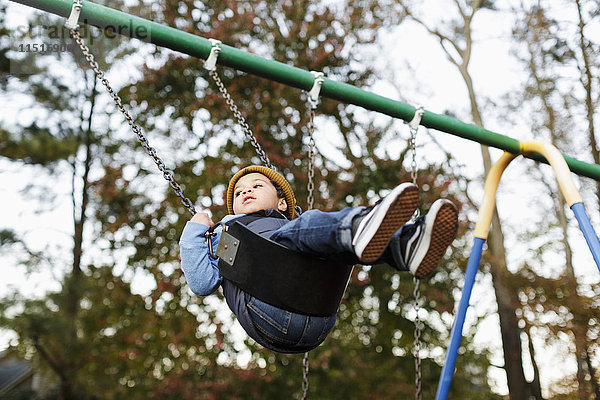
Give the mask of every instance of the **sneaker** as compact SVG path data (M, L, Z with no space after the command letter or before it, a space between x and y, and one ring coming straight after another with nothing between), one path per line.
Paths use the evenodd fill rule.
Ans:
M394 188L392 192L373 206L365 208L353 221L353 237L352 244L356 255L361 262L368 263L376 261L381 255L387 246L394 233L410 219L417 207L419 199L419 194L418 187L412 183L403 183Z
M442 199L435 201L426 216L419 218L411 228L414 230L408 239L404 251L404 261L405 265L416 278L421 279L431 274L435 269L449 246L452 242L456 234L458 226L458 212L454 204L448 200Z

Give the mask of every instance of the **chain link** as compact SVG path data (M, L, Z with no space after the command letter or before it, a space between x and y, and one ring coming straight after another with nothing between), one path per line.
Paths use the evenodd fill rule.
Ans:
M141 130L124 106L121 99L111 86L104 73L99 67L88 47L86 46L77 29L71 29L70 33L77 43L86 59L98 78L102 83L127 121L138 140L147 153L151 156L158 168L162 173L164 178L168 181L175 194L180 198L183 205L192 215L197 214L193 205L190 199L184 196L183 190L174 178L173 172L167 169L165 164L157 154L155 149L151 146Z
M220 78L216 70L209 71L209 73L226 101L226 103L236 119L243 132L254 148L264 165L271 169L275 169L274 167L256 139L251 129L238 109L231 97L227 89Z
M308 164L308 178L307 189L308 193L307 198L307 210L313 209L314 205L314 163L315 151L314 128L315 111L314 107L309 107L309 122L307 127L308 131L309 139ZM309 367L309 353L306 351L303 361L303 380L302 385L303 395L302 400L306 400L308 395L309 383L308 379Z
M411 164L411 177L412 181L416 186L417 182L417 172L416 151L416 130L411 129L411 135L409 143L411 150L412 155Z
M421 298L420 295L420 281L416 277L413 278L414 284L414 289L413 293L415 300L415 309L416 315L414 323L415 323L414 336L414 347L415 369L415 384L416 388L415 395L415 400L421 400L422 396L422 387L421 364L420 352L421 348L421 341L420 341L422 326L419 316Z
M309 354L310 353L306 352L303 359L303 378L302 385L303 395L302 400L307 400L308 398L309 383L308 379L309 365Z

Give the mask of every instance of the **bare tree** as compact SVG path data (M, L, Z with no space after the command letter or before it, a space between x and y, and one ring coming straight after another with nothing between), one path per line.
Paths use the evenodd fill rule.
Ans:
M490 262L496 300L498 305L498 310L503 347L504 363L511 400L528 400L530 393L530 388L523 372L521 342L520 336L521 332L515 310L518 300L515 291L507 282L511 274L507 268L506 253L502 228L497 210L494 210L491 228L488 239L489 252L487 258ZM450 63L456 67L462 76L468 92L472 119L476 125L484 127L483 120L469 67L471 59L473 39L472 22L477 12L484 8L493 8L493 2L486 0L464 1L454 0L455 7L460 17L450 23L446 22L445 26L433 27L422 19L408 2L402 2L401 5L406 16L418 23L439 40L440 46ZM482 145L481 148L485 177L492 166L491 157L487 146Z
M595 163L600 165L600 153L595 135L595 110L598 102L597 83L594 87L594 80L598 80L598 64L597 49L595 53L593 48L594 44L586 34L586 29L587 23L581 0L575 0L575 4L577 8L578 22L578 28L577 32L578 46L576 50L578 63L578 68L580 72L580 81L585 93L585 109L591 154ZM600 181L596 181L597 196L600 204ZM598 42L594 45L598 46Z
M548 16L546 10L539 4L527 9L522 9L523 15L519 20L514 32L526 50L521 60L527 67L529 78L524 91L525 101L533 101L540 110L540 122L531 127L534 132L548 136L551 143L557 147L566 142L572 131L573 122L572 111L566 96L560 92L558 82L560 75L553 69L553 65L563 65L570 62L576 54L568 47L568 41L555 36L555 32L562 31L558 28L559 22ZM577 384L579 400L590 399L592 389L586 380L588 369L586 360L589 350L588 329L590 317L586 311L586 300L578 293L578 285L573 264L573 252L569 242L567 217L565 210L566 202L561 192L553 185L547 184L548 192L557 194L553 198L561 236L560 240L565 259L564 275L559 278L568 290L569 298L559 303L568 307L573 319L566 330L574 338L575 354L577 365ZM598 153L595 143L593 127L593 109L591 99L591 86L587 84L591 79L589 60L584 43L580 0L576 0L580 20L578 32L584 66L577 67L582 73L581 83L584 87L586 95L585 105L593 156L597 161Z

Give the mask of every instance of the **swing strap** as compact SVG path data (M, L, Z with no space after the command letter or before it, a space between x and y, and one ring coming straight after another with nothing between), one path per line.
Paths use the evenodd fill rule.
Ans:
M290 249L253 232L237 219L222 232L216 255L219 257L219 267L221 275L249 294L269 304L288 311L306 315L325 317L336 313L347 285L353 265L344 265L328 260L312 257Z

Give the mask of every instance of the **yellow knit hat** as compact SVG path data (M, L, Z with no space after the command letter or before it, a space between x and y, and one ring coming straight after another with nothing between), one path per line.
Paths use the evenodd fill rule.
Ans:
M289 183L281 174L270 168L263 166L258 166L254 165L246 167L239 171L231 178L227 191L227 206L229 214L234 214L233 207L233 199L234 189L237 182L241 177L250 173L259 173L267 177L277 183L282 188L289 213L292 219L296 218L295 209L296 202L294 193Z

